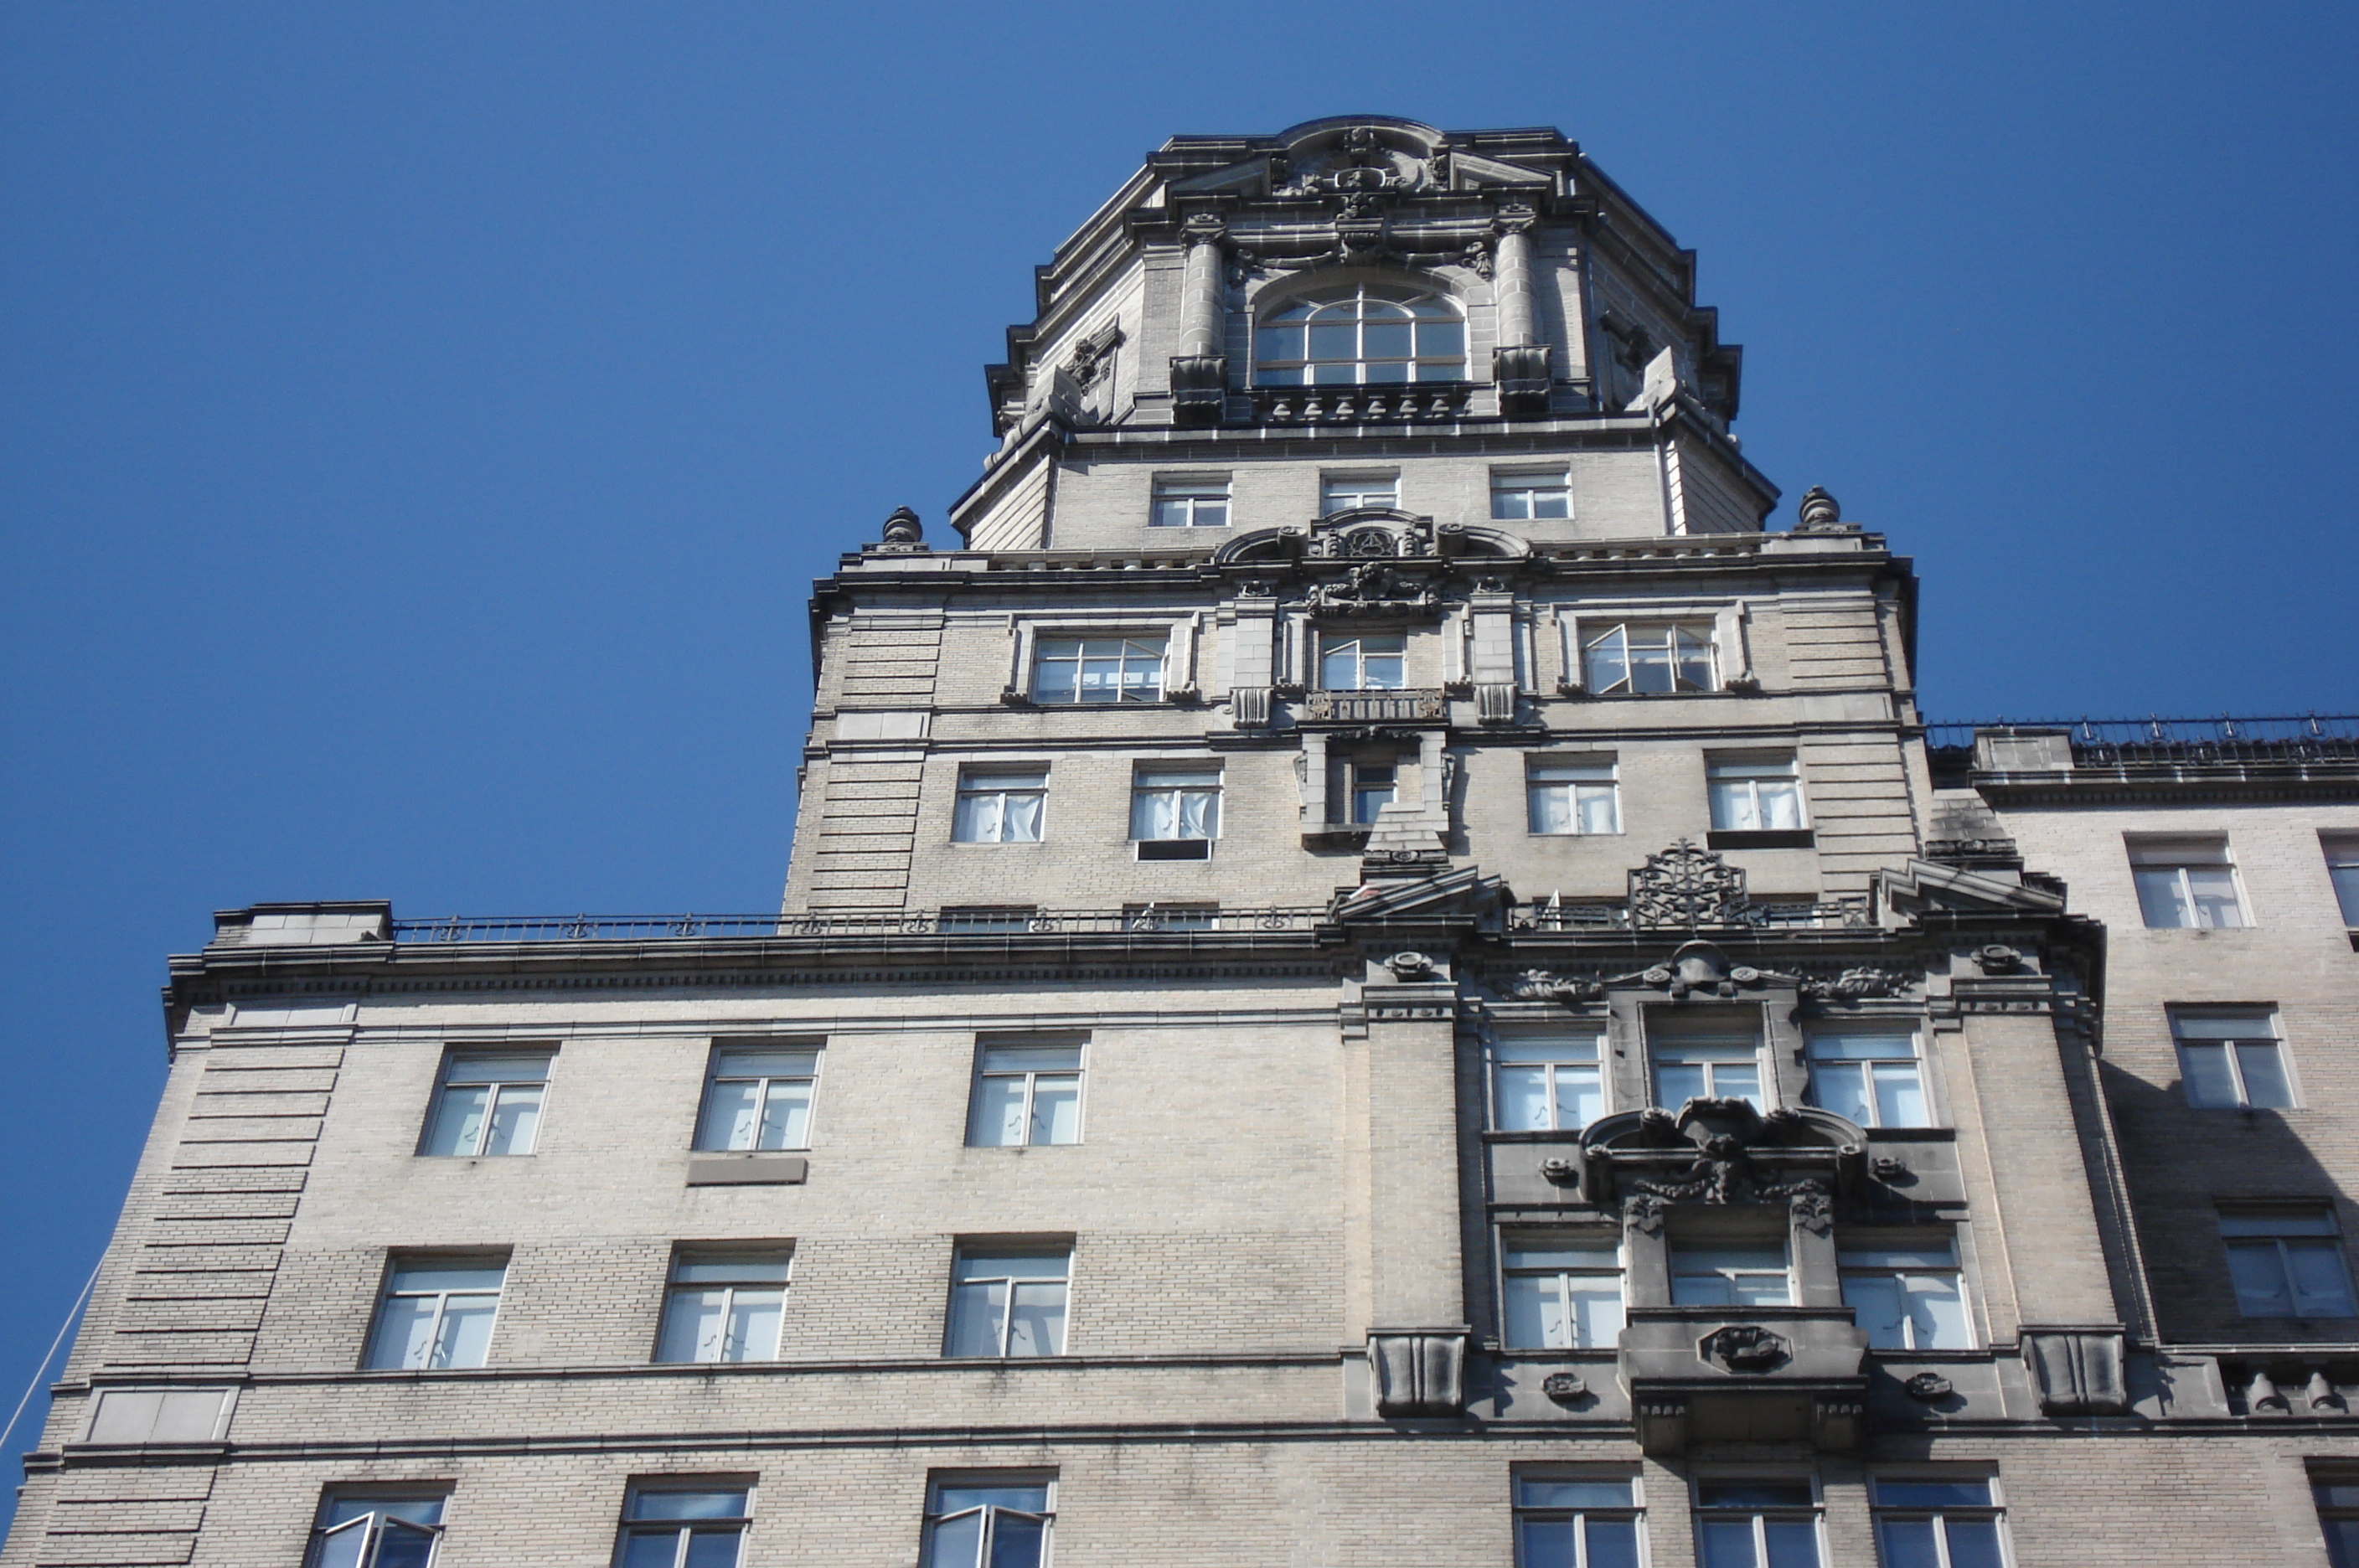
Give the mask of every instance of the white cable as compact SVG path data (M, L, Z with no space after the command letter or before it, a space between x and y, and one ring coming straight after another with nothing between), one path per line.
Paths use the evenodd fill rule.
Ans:
M0 1427L0 1453L5 1453L6 1441L40 1384L44 1374L59 1350L92 1289L103 1260L103 1253L99 1265L95 1265L52 1343L37 1368L24 1394L5 1427Z

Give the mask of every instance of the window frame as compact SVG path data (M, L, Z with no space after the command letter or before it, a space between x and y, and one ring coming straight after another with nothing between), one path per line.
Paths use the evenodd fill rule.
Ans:
M1788 1236L1763 1238L1716 1236L1678 1236L1667 1238L1665 1249L1666 1270L1672 1305L1722 1307L1735 1312L1756 1307L1798 1305L1800 1300L1795 1249ZM1746 1269L1680 1269L1681 1257L1708 1253L1765 1252L1774 1247L1783 1258L1784 1301L1778 1301L1740 1300L1734 1288L1737 1278L1767 1277L1773 1270L1760 1268ZM1701 1279L1708 1277L1720 1279L1728 1284L1727 1301L1681 1301L1680 1286L1681 1279Z
M445 1515L453 1489L448 1486L425 1486L387 1484L384 1485L331 1486L322 1488L304 1558L305 1568L325 1568L331 1538L357 1529L362 1543L352 1568L373 1568L382 1551L386 1526L395 1525L429 1536L426 1568L437 1560L446 1527ZM430 1524L386 1513L388 1506L434 1504L435 1520ZM326 1521L331 1512L342 1502L375 1505L353 1518L330 1525Z
M1195 766L1174 760L1135 760L1132 771L1128 830L1136 858L1142 860L1209 859L1221 835L1225 776L1222 759L1213 757ZM1209 802L1197 814L1207 830L1201 834L1142 833L1141 807L1169 797L1168 821L1176 829L1185 826L1189 796L1209 796ZM1181 846L1149 851L1146 845ZM1153 826L1151 815L1144 825Z
M2314 1470L2309 1475L2313 1505L2320 1521L2323 1546L2332 1568L2359 1568L2359 1476L2343 1464L2329 1469Z
M395 1252L387 1256L363 1348L362 1371L472 1371L487 1366L505 1296L506 1271L512 1261L511 1254L458 1251ZM433 1349L441 1343L452 1296L484 1297L491 1297L491 1317L483 1333L483 1360L472 1363L432 1363ZM429 1296L435 1298L427 1363L418 1367L408 1367L407 1356L390 1365L382 1362L383 1339L392 1326L386 1309L396 1301L422 1300ZM400 1289L397 1283L404 1274L486 1272L495 1266L501 1274L499 1283L487 1291L482 1288L447 1287L437 1290Z
M793 1244L727 1243L676 1245L668 1264L653 1365L686 1367L773 1364L782 1359L786 1311L792 1295ZM666 1356L665 1350L673 1334L676 1313L684 1296L718 1287L724 1293L720 1314L725 1326L734 1316L739 1290L776 1290L777 1324L766 1355ZM734 1262L749 1268L777 1266L783 1271L776 1282L755 1279L752 1276L710 1281L682 1280L679 1273L684 1267L720 1267ZM729 1346L724 1327L723 1352Z
M816 1113L818 1087L825 1067L825 1038L716 1037L710 1045L704 1085L691 1135L691 1150L698 1152L798 1152L810 1150ZM709 1137L716 1105L715 1092L723 1083L752 1083L757 1085L754 1122L755 1141L741 1148L733 1141L712 1142ZM762 1130L768 1124L773 1085L797 1083L803 1084L801 1140L769 1146L760 1142ZM726 1055L779 1055L805 1053L813 1059L809 1075L723 1073L722 1062Z
M1908 1309L1908 1291L1903 1287L1899 1293L1901 1344L1878 1345L1871 1336L1870 1348L1904 1354L1978 1350L1984 1345L1959 1236L1953 1228L1918 1227L1915 1234L1898 1231L1839 1231L1836 1237L1836 1273L1844 1305L1852 1310L1855 1325L1864 1307L1851 1299L1850 1287L1854 1279L1902 1280L1912 1276L1947 1280L1956 1302L1963 1342L1956 1345L1915 1344L1916 1318ZM1947 1264L1907 1265L1850 1261L1872 1252L1931 1251L1925 1240L1936 1239L1948 1253Z
M1704 774L1711 831L1715 833L1782 833L1814 831L1798 752L1791 748L1704 752ZM1781 826L1768 826L1769 815L1764 809L1763 782L1782 782L1789 785L1794 822ZM1723 820L1723 785L1735 783L1747 786L1743 797L1755 820L1750 823ZM1783 772L1768 771L1782 767Z
M1316 637L1315 663L1321 691L1360 692L1408 691L1408 637L1406 631L1373 631L1358 628L1321 629ZM1399 677L1390 685L1368 683L1370 659L1397 659ZM1347 648L1353 684L1335 684L1330 681L1330 659L1344 656ZM1380 647L1372 651L1367 644L1397 643L1391 649Z
M1214 474L1157 474L1150 477L1150 497L1147 525L1150 528L1180 530L1233 527L1234 512L1234 474L1224 472ZM1216 502L1221 515L1217 521L1199 520L1199 513L1206 503ZM1164 521L1166 504L1177 504L1182 514L1183 521Z
M1805 1101L1809 1105L1848 1116L1828 1105L1820 1088L1821 1068L1857 1068L1863 1094L1859 1097L1873 1112L1873 1120L1856 1123L1868 1130L1946 1127L1933 1087L1933 1078L1925 1051L1926 1034L1920 1018L1872 1018L1812 1023L1804 1027ZM1905 1059L1914 1076L1914 1091L1922 1108L1922 1120L1915 1122L1886 1120L1876 1068L1899 1064L1904 1059L1897 1055L1821 1057L1818 1052L1819 1042L1843 1040L1897 1040L1905 1035L1911 1053Z
M1814 1560L1809 1568L1825 1568L1830 1561L1826 1536L1824 1498L1820 1478L1815 1472L1800 1475L1788 1471L1770 1473L1717 1472L1695 1475L1690 1481L1690 1512L1696 1559L1701 1565L1710 1563L1703 1530L1707 1522L1743 1517L1750 1521L1752 1562L1762 1565L1770 1562L1766 1530L1770 1523L1809 1523ZM1704 1499L1708 1488L1723 1486L1799 1485L1809 1492L1810 1503L1708 1504Z
M2144 930L2245 930L2256 925L2228 833L2158 834L2131 833L2124 834L2125 854ZM2199 898L2190 872L2214 869L2223 872L2235 919L2223 923L2216 920L2218 897ZM2188 918L2157 924L2158 887L2155 877L2166 873L2172 913Z
M1053 766L1045 760L1035 768L1027 764L961 763L955 780L951 840L951 844L1001 845L1045 843L1046 800ZM1031 837L1006 837L1009 822L1008 801L1026 797L1034 802ZM970 801L995 801L991 823L997 831L997 836L967 836ZM1038 777L1038 785L1003 783L988 787L981 781L992 779L1011 780Z
M1495 1230L1495 1298L1499 1306L1497 1327L1503 1352L1547 1355L1613 1350L1616 1342L1610 1339L1581 1344L1582 1325L1571 1304L1576 1281L1610 1279L1614 1283L1620 1322L1615 1332L1627 1325L1630 1304L1629 1267L1626 1238L1617 1231L1597 1226L1503 1225ZM1526 1345L1515 1338L1510 1303L1510 1281L1526 1279L1553 1279L1558 1285L1557 1302L1563 1323L1571 1329L1575 1343L1564 1345ZM1513 1253L1543 1251L1552 1247L1562 1253L1587 1252L1611 1255L1613 1267L1517 1265L1509 1261ZM1545 1312L1546 1291L1539 1297Z
M1003 1362L1060 1359L1071 1355L1074 1242L1070 1238L1006 1237L962 1237L955 1240L942 1344L943 1358ZM1016 1355L1011 1350L1016 1321L1016 1290L1018 1284L1053 1282L1062 1286L1057 1328L1057 1348L1044 1355ZM986 1356L958 1356L953 1349L959 1330L960 1290L979 1284L986 1289L995 1284L1006 1285L1007 1293L999 1312L995 1338L1000 1349ZM1062 1274L995 1274L962 1279L962 1270L970 1260L989 1262L1028 1258L1063 1259Z
M1532 836L1560 837L1621 836L1625 831L1620 800L1618 753L1527 755L1525 777L1527 833ZM1586 827L1582 807L1589 790L1602 784L1611 826L1594 830ZM1571 825L1560 829L1542 826L1542 791L1562 788L1561 817ZM1603 779L1571 776L1603 773ZM1560 779L1543 778L1548 772L1568 775Z
M447 1046L435 1078L435 1092L415 1150L420 1159L490 1159L531 1158L538 1152L538 1135L547 1116L557 1045L528 1042L509 1046L497 1042L463 1042ZM526 1148L489 1150L506 1091L528 1089L535 1092ZM452 1106L453 1089L484 1089L481 1116L472 1149L445 1150L436 1148L447 1120L467 1114ZM504 1077L453 1083L452 1073L469 1062L520 1062L529 1058L541 1062L540 1078Z
M975 1043L965 1147L980 1149L1074 1147L1085 1141L1084 1122L1089 1071L1090 1040L1084 1036L1068 1041L1031 1036L999 1037L978 1035ZM984 1088L987 1082L1020 1077L1024 1080L1020 1124L1025 1136L1015 1143L976 1141L985 1107ZM1040 1077L1072 1078L1072 1138L1037 1140L1033 1135L1038 1111ZM1076 1064L1071 1068L991 1068L988 1064L992 1051L1072 1051Z
M1769 1060L1766 1027L1757 1008L1731 1009L1722 1029L1720 1016L1706 1015L1673 1019L1658 1017L1658 1008L1641 1010L1647 1104L1676 1114L1680 1105L1666 1104L1662 1070L1666 1065L1704 1067L1704 1094L1686 1098L1747 1099L1765 1116L1781 1105L1774 1065ZM1749 1040L1755 1090L1751 1095L1725 1094L1719 1082L1721 1068L1738 1066L1739 1059L1705 1057L1694 1062L1666 1062L1666 1054L1683 1047L1732 1051L1740 1040Z
M1495 467L1489 471L1490 518L1494 521L1571 521L1573 517L1570 468L1563 467L1508 468ZM1551 495L1562 502L1562 512L1546 512L1537 509L1542 495ZM1500 501L1509 495L1523 496L1525 510L1502 512Z
M1173 633L1168 627L1158 632L1127 628L1095 632L1076 628L1057 627L1039 630L1031 639L1026 695L1033 704L1049 707L1112 708L1147 706L1170 700ZM1082 676L1093 659L1104 659L1106 654L1091 655L1091 644L1120 644L1114 658L1115 674L1112 698L1096 699L1081 694L1089 688ZM1069 663L1073 665L1072 696L1046 693L1039 675L1045 665ZM1134 661L1144 667L1152 649L1154 691L1134 695L1130 676ZM1069 645L1075 649L1070 659L1060 652L1049 651Z
M729 1533L735 1538L735 1565L743 1565L745 1538L755 1518L756 1481L751 1478L662 1475L634 1479L627 1486L612 1560L616 1568L625 1568L632 1540L672 1535L676 1542L669 1568L685 1568L694 1535ZM740 1499L739 1512L733 1516L641 1517L637 1511L642 1497L669 1494L712 1497L734 1493Z
M1344 792L1345 823L1352 826L1371 827L1376 823L1384 806L1401 803L1400 772L1404 763L1397 757L1381 759L1353 757L1344 760ZM1377 799L1374 782L1363 783L1363 773L1372 774L1378 769L1389 774L1381 800ZM1364 813L1364 803L1370 807Z
M1590 1568L1589 1522L1593 1519L1630 1524L1635 1563L1649 1562L1646 1525L1646 1485L1643 1474L1543 1465L1513 1467L1510 1476L1510 1503L1513 1524L1514 1561L1517 1568L1560 1568L1538 1559L1527 1542L1527 1524L1565 1524L1572 1526L1568 1538L1576 1545L1572 1563L1560 1568ZM1625 1506L1582 1505L1560 1507L1526 1502L1525 1486L1619 1484L1627 1487L1630 1500Z
M1876 1472L1868 1477L1871 1519L1879 1562L1891 1563L1896 1557L1887 1541L1886 1525L1930 1521L1939 1568L1951 1568L1953 1558L1950 1541L1950 1520L1989 1524L2001 1565L2015 1562L2006 1522L2006 1508L1996 1474L1952 1475ZM1886 1503L1883 1489L1886 1486L1981 1484L1989 1500L1983 1504Z
M2190 1109L2297 1109L2302 1106L2300 1088L2277 1009L2272 1006L2171 1006L2166 1008L2180 1074L2182 1098ZM2280 1103L2256 1101L2252 1097L2245 1057L2247 1049L2268 1046L2287 1097ZM2199 1099L2195 1091L2200 1077L2190 1067L2191 1051L2215 1049L2221 1052L2221 1070L2234 1096L2228 1100ZM2263 1032L2238 1034L2188 1034L2190 1024L2250 1022Z
M2321 856L2327 871L2330 887L2334 897L2342 921L2346 929L2359 929L2359 832L2321 829L2319 833Z
M1044 1568L1053 1561L1054 1528L1058 1501L1058 1472L1052 1469L1018 1469L1004 1471L955 1471L929 1475L923 1519L920 1568L984 1568L996 1562L996 1520L1003 1512L1041 1523L1038 1566ZM1038 1512L986 1502L951 1511L940 1507L944 1490L1016 1489L1034 1486L1043 1489L1044 1507ZM937 1534L942 1523L978 1511L982 1516L973 1563L951 1563L941 1556Z
M1597 621L1584 626L1578 648L1579 684L1593 696L1670 697L1710 693L1723 689L1718 641L1711 623L1693 617L1635 617L1611 622ZM1632 656L1636 634L1661 631L1672 682L1669 691L1641 691L1636 684L1640 662ZM1590 657L1610 640L1617 640L1622 674L1616 680L1600 685ZM1701 652L1704 683L1687 684L1691 651ZM1651 645L1639 644L1641 651L1651 654L1657 651ZM1694 650L1682 644L1681 637L1693 639Z
M1381 387L1462 383L1471 379L1472 323L1465 304L1446 288L1426 283L1388 283L1362 281L1255 301L1250 351L1253 387ZM1351 314L1320 323L1326 331L1348 323L1353 333L1353 352L1347 359L1314 354L1310 339L1319 313L1347 303L1356 307ZM1372 354L1367 346L1369 325L1406 325L1410 338L1406 356ZM1444 325L1454 328L1457 341L1455 354L1423 352L1424 329ZM1276 333L1300 332L1303 340L1299 354L1270 354ZM1369 303L1405 309L1398 320L1370 315ZM1350 365L1350 378L1319 377L1321 365ZM1369 377L1371 366L1401 366L1403 376ZM1443 307L1440 312L1420 314L1416 306L1429 301ZM1305 312L1295 321L1283 321L1279 317L1299 310ZM1451 374L1431 374L1448 367Z
M1555 607L1560 690L1570 694L1622 701L1651 701L1747 689L1754 676L1749 652L1749 604L1744 599L1593 602ZM1588 684L1588 643L1617 626L1673 623L1709 624L1713 684L1707 691L1675 691L1660 693L1610 690L1600 693Z
M1487 1055L1491 1080L1490 1129L1496 1132L1532 1133L1579 1132L1594 1121L1613 1114L1612 1086L1606 1066L1608 1052L1607 1031L1603 1020L1575 1020L1567 1028L1505 1028L1494 1034ZM1507 1070L1536 1067L1543 1070L1540 1080L1547 1122L1542 1127L1507 1126L1505 1074ZM1567 1122L1562 1114L1563 1094L1560 1069L1588 1066L1594 1074L1598 1116L1587 1121ZM1591 1040L1593 1052L1586 1058L1570 1054L1508 1058L1507 1051L1538 1051L1560 1042L1570 1048L1583 1039ZM1597 1032L1592 1037L1579 1033L1581 1028L1593 1022Z
M1400 510L1400 474L1398 470L1321 472L1319 476L1319 516L1323 517L1345 512L1365 510Z
M2349 1321L2359 1318L2359 1284L2354 1280L2336 1203L2322 1200L2312 1203L2282 1202L2221 1204L2216 1212L2220 1235L2230 1265L2229 1278L2240 1318L2266 1321ZM2305 1312L2289 1244L2309 1243L2334 1260L2342 1285L2343 1312ZM2240 1250L2259 1253L2261 1243L2269 1243L2289 1312L2254 1312L2234 1260ZM2231 1226L2275 1223L2278 1229L2239 1231ZM2288 1227L2307 1221L2320 1227L2307 1231Z

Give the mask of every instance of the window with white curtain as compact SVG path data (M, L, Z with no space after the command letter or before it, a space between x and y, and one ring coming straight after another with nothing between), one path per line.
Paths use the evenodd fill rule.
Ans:
M1008 768L969 766L961 769L954 813L953 840L962 843L1003 843L1037 842L1041 840L1048 769L1044 767Z
M1616 758L1610 756L1532 759L1527 763L1527 803L1530 832L1536 834L1614 834L1621 832Z
M1198 859L1209 857L1211 842L1219 836L1222 773L1218 764L1139 764L1135 771L1131 804L1130 833L1140 859Z
M1706 768L1712 829L1721 831L1749 832L1795 831L1806 826L1797 763L1792 754L1751 756L1738 755L1708 756Z

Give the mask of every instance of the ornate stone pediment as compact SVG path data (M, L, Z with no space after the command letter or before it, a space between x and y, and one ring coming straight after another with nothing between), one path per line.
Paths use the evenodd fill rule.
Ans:
M1603 1118L1582 1134L1580 1177L1586 1200L1602 1206L1621 1203L1627 1225L1650 1233L1660 1229L1666 1210L1675 1203L1787 1203L1803 1226L1821 1235L1832 1225L1833 1195L1856 1181L1866 1142L1864 1130L1833 1113L1813 1108L1781 1108L1765 1116L1743 1099L1695 1099L1674 1114L1657 1107Z
M1391 507L1361 507L1328 514L1309 524L1254 530L1225 543L1212 556L1215 566L1286 562L1305 564L1384 561L1453 562L1463 559L1491 562L1524 561L1531 556L1530 543L1503 530L1454 524L1437 526L1432 518Z
M1330 908L1328 919L1341 924L1393 920L1474 919L1487 926L1495 923L1514 896L1500 877L1483 875L1478 868L1468 866L1406 879L1371 879L1357 887L1339 892Z

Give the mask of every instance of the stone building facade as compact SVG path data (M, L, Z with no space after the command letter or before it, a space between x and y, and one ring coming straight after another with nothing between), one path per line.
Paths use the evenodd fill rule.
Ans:
M398 921L382 902L285 904L222 913L213 942L170 964L168 1084L0 1564L658 1564L1518 1563L1526 1568L2326 1562L2359 1476L2359 1312L2343 1246L2357 1150L2341 1105L2359 993L2359 747L2345 723L2191 741L2022 726L1934 738L1915 706L1911 570L1815 490L1788 532L1733 435L1741 358L1693 297L1693 259L1561 136L1354 119L1167 144L1038 273L1038 312L987 377L1000 447L939 539L903 511L816 589L817 698L783 911L681 920Z

